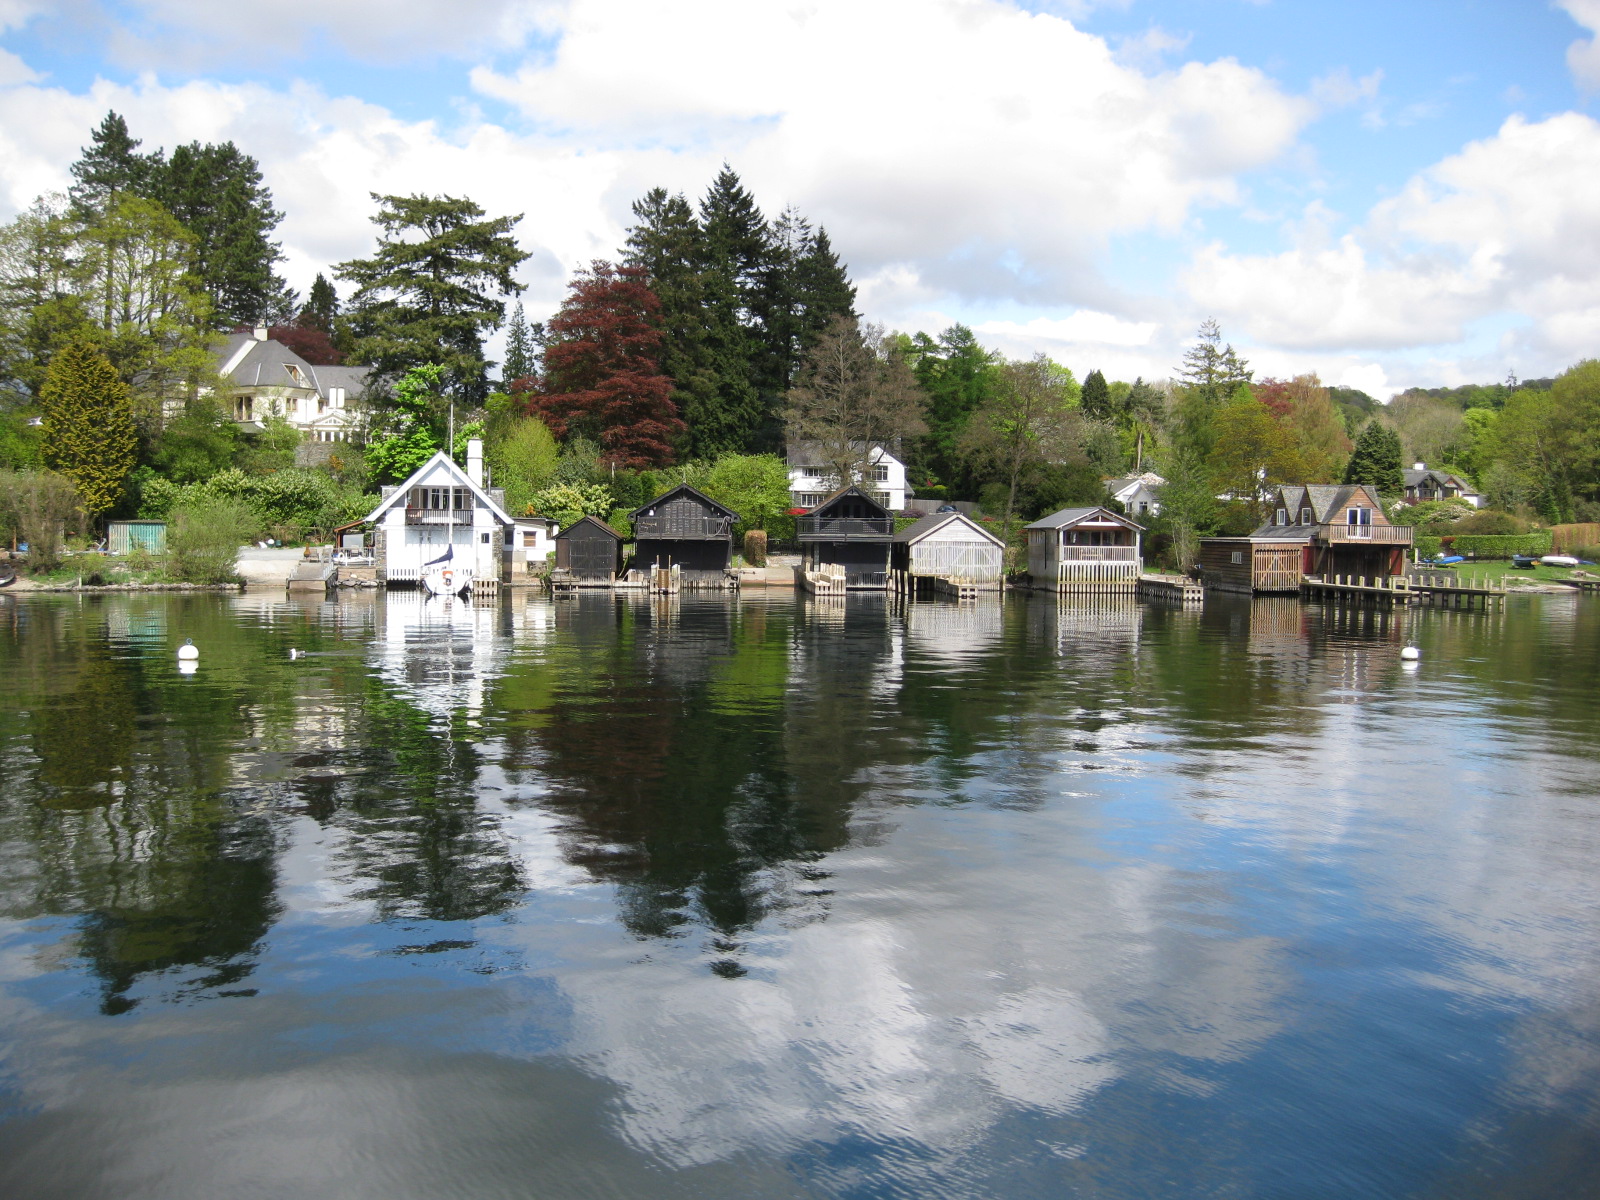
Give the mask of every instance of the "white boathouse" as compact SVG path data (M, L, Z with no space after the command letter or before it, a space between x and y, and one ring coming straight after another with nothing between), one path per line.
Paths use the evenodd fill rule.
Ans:
M515 523L504 507L503 496L483 486L483 445L479 439L468 441L466 468L457 465L444 451L437 452L400 485L383 489L383 498L366 518L374 530L374 551L378 580L387 585L418 583L424 565L441 557L451 547L453 569L469 580L500 580L502 559L514 537Z

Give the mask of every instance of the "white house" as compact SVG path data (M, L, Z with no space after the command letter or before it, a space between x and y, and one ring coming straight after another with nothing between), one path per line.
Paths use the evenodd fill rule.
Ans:
M548 562L555 549L555 536L559 531L559 524L555 519L539 516L517 517L508 534L505 557L506 573L503 579L510 581L536 571Z
M1153 516L1160 512L1159 490L1166 482L1164 478L1152 472L1146 472L1138 475L1110 479L1105 482L1106 490L1111 497L1123 504L1125 513L1137 517Z
M244 428L262 429L267 418L274 415L283 417L310 441L347 441L358 431L359 421L353 403L363 393L371 368L351 366L313 366L288 347L268 337L267 329L259 326L252 332L231 335L218 351L217 370L223 381L224 401L232 418Z
M501 559L514 538L515 521L504 509L503 497L483 487L483 446L480 439L469 440L466 468L459 466L443 451L438 452L400 485L383 489L383 498L365 519L374 526L374 552L380 580L388 584L416 582L421 577L423 565L444 555L446 547L452 547L454 568L476 579L500 579Z
M902 511L910 494L904 464L882 447L874 447L869 458L867 477L863 480L840 481L832 478L827 468L820 463L820 455L814 447L791 447L787 454L789 485L794 507L814 508L842 487L855 483L890 511Z

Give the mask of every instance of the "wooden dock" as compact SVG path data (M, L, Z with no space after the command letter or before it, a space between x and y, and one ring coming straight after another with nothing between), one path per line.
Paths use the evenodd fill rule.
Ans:
M1204 601L1204 588L1201 583L1185 576L1158 574L1140 574L1137 583L1137 593L1142 597L1160 599L1185 604L1197 604Z
M1508 592L1504 584L1466 581L1456 576L1399 575L1384 577L1334 575L1325 577L1306 576L1302 582L1302 595L1326 602L1393 604L1429 603L1454 608L1502 605Z
M830 596L843 596L846 592L846 575L843 566L828 564L816 570L806 570L802 567L795 567L798 582L807 591L815 595Z
M1600 578L1588 578L1582 579L1568 578L1556 581L1563 585L1582 591L1600 593Z

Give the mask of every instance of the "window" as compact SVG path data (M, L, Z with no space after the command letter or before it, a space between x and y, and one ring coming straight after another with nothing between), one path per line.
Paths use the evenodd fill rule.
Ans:
M1315 523L1313 510L1309 507L1302 507L1300 510L1300 518L1299 523L1303 525L1307 525Z
M1358 507L1352 507L1347 510L1347 524L1351 526L1371 526L1371 510Z
M1243 561L1243 551L1233 551L1231 554L1231 563L1235 565L1242 565Z
M480 542L487 545L490 541L490 534L486 532L480 535Z
M1288 524L1288 511L1284 508L1277 508L1276 513L1275 525L1284 526Z
M871 469L871 482L886 483L889 481L889 467L885 464L874 464Z

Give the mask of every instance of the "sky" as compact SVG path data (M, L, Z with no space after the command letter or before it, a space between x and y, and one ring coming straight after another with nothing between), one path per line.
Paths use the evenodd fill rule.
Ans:
M896 330L937 332L959 321L1010 357L1044 353L1083 374L1167 379L1208 316L1262 377L1308 373L1385 398L1404 388L1548 376L1600 351L1600 0L807 0L285 0L263 7L199 0L0 0L0 221L70 182L68 169L107 110L120 111L146 148L230 139L256 158L281 210L282 272L301 290L333 263L372 252L374 192L467 195L493 215L518 213L528 316L553 313L574 268L618 254L635 200L654 185L700 197L723 162L735 168L769 216L791 204L826 229L857 284L862 316Z

